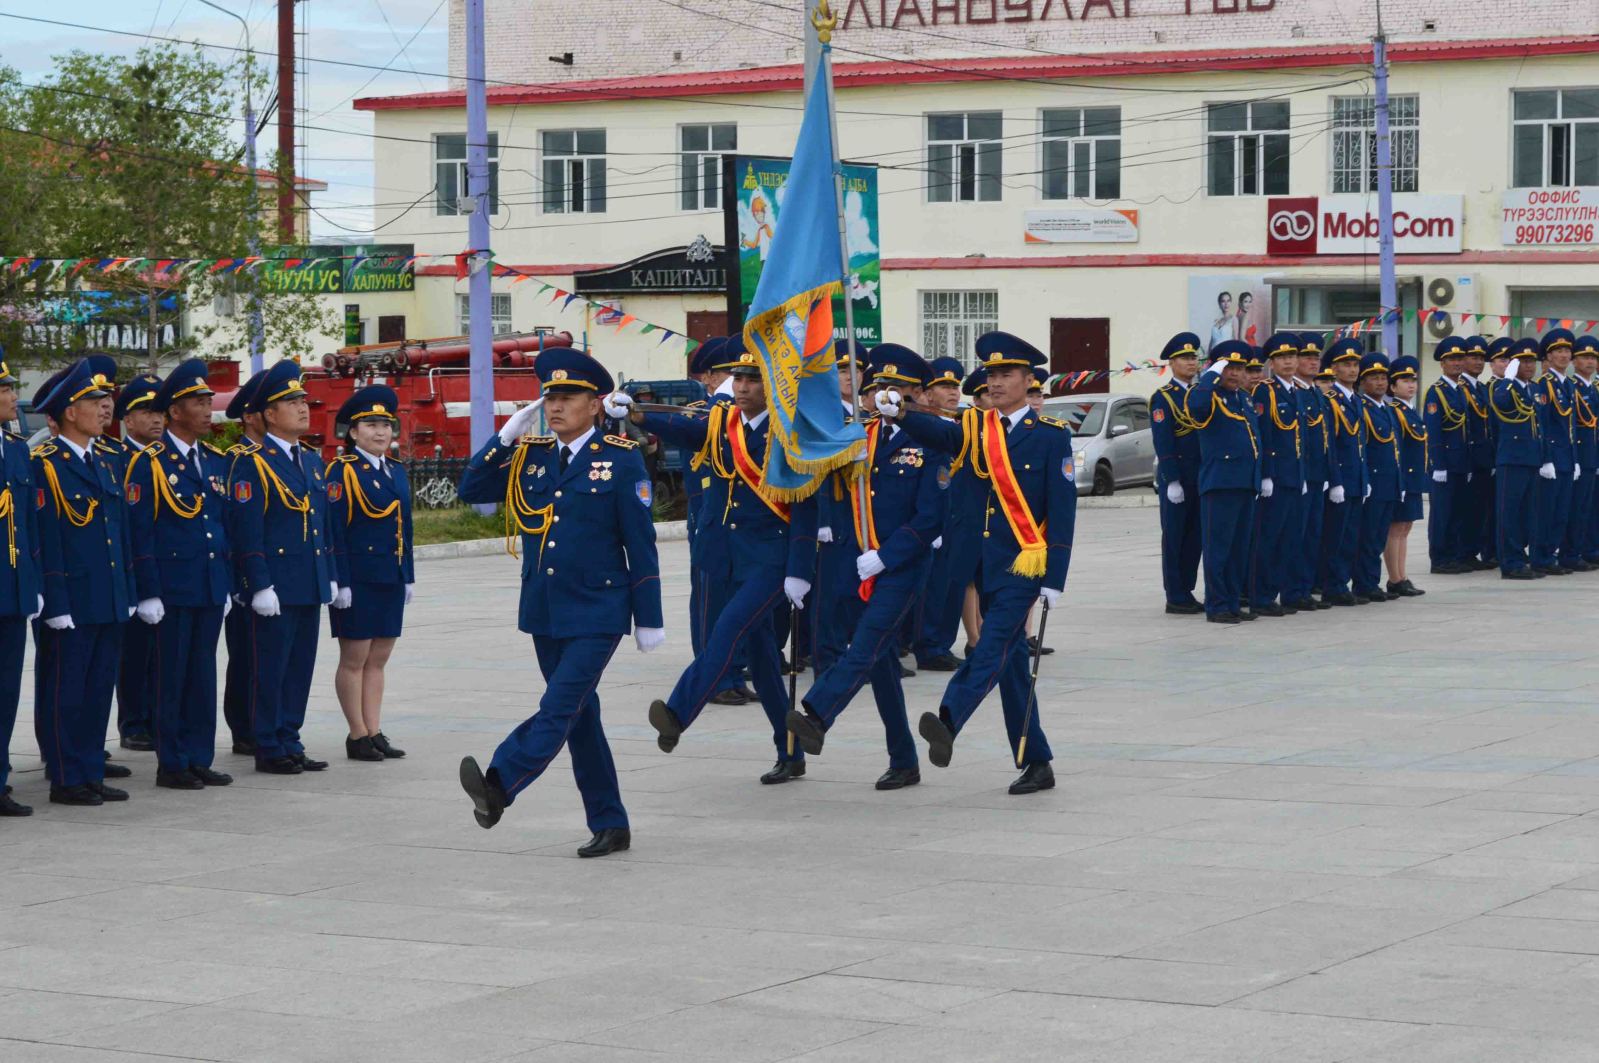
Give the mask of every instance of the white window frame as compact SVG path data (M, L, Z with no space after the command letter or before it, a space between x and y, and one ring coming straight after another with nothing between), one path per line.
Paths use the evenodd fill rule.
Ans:
M508 293L491 293L491 331L494 336L509 334L514 331L512 323L512 296ZM469 334L470 324L470 295L459 292L456 296L456 316L457 334L464 335Z
M1104 201L1121 198L1121 107L1097 107L1048 108L1040 110L1040 197L1047 201L1080 199ZM1051 194L1051 176L1064 172L1066 194ZM1052 147L1063 146L1066 166L1057 168L1051 166ZM1069 114L1076 116L1074 133L1058 132ZM1115 126L1115 133L1098 132L1111 120ZM1104 172L1114 165L1114 174Z
M468 212L461 210L460 200L467 196L468 185L466 151L466 134L462 132L434 133L431 138L431 159L436 216L459 216ZM488 146L489 184L489 215L496 215L498 206L498 132L490 132ZM454 153L454 143L460 141L460 155ZM448 156L442 152L447 139L450 150Z
M737 151L737 123L687 123L679 126L680 176L679 207L685 211L720 209L723 172L727 157ZM691 148L688 142L691 132L704 131L706 148Z
M1332 140L1329 156L1329 188L1332 194L1363 194L1377 191L1378 178L1375 100L1372 96L1332 97L1331 126ZM1412 193L1419 191L1420 98L1416 93L1391 96L1389 121L1392 149L1393 192Z
M999 329L999 294L997 290L924 290L919 293L919 312L922 340L921 352L926 359L947 356L958 358L969 372L977 366L975 341L980 335Z
M1599 138L1599 115L1566 116L1568 93L1599 92L1599 88L1591 86L1568 86L1559 88L1516 89L1512 91L1511 108L1510 186L1515 188L1532 187L1544 188L1599 184L1599 160L1589 174L1579 175L1589 179L1580 181L1577 171L1576 139L1580 127L1592 137ZM1541 128L1540 161L1540 184L1532 185L1518 180L1517 165L1517 131L1529 128ZM1517 118L1517 97L1553 92L1556 103L1556 115L1548 118ZM1554 173L1555 163L1551 134L1555 126L1564 129L1565 145L1564 157L1560 164L1561 173Z
M1206 103L1204 116L1207 142L1204 165L1205 187L1208 197L1249 197L1287 194L1291 187L1291 108L1285 100L1231 100ZM1217 192L1212 168L1215 163L1217 141L1231 140L1232 190ZM1282 138L1284 169L1281 188L1268 188L1267 180L1268 143L1278 137ZM1245 107L1245 126L1236 130L1212 130L1212 119L1220 107ZM1282 127L1256 125L1256 108L1262 105L1282 106L1286 113ZM1255 188L1248 189L1247 173L1252 162Z
M606 131L603 127L540 130L540 201L543 212L555 214L580 213L603 213L608 209ZM579 138L597 135L599 139L599 150L593 150L592 142L587 148L581 147ZM562 148L557 142L563 137L570 137L570 149ZM583 194L575 198L573 194L580 187ZM559 174L559 182L552 180L552 174Z
M958 112L931 112L924 115L925 155L927 174L926 195L928 203L1000 202L1004 194L1003 112L995 109ZM933 127L935 120L958 119L962 122L962 136L934 138ZM996 136L972 136L970 130L973 117L994 118L999 122ZM947 146L947 179L939 180L937 170L941 163L934 158L944 154ZM963 185L971 185L971 195L962 195ZM985 172L991 166L992 174Z

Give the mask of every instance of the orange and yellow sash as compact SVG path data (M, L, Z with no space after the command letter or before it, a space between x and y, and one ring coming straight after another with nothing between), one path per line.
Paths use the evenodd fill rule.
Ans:
M871 420L866 425L866 463L863 469L857 468L849 481L852 517L857 542L862 552L879 550L880 545L871 503L870 472L875 461L875 452L881 429L881 420ZM875 586L876 576L860 582L858 594L862 601L869 601ZM862 521L863 511L865 518L864 527Z
M787 524L791 518L789 505L771 498L762 488L762 468L751 457L744 439L742 416L730 411L727 417L727 436L736 474L762 501L775 514Z
M997 410L991 409L985 412L982 446L994 491L1000 502L1000 507L1021 549L1008 571L1026 578L1043 578L1047 569L1048 546L1045 539L1044 526L1034 519L1014 472L1009 455L1006 429L1008 424Z

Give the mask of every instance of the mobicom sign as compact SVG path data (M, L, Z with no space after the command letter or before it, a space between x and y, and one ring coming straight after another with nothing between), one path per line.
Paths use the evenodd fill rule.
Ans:
M1271 255L1376 255L1379 248L1379 225L1376 194L1269 198L1267 205L1267 253ZM1399 253L1459 254L1462 250L1463 220L1463 196L1457 195L1394 194L1393 198L1395 251Z

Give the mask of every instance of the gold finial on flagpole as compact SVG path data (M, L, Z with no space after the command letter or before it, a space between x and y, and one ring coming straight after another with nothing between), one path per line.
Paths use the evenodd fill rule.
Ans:
M837 19L831 8L828 0L820 0L811 14L811 24L817 32L818 39L823 46L830 44L832 33L837 23Z

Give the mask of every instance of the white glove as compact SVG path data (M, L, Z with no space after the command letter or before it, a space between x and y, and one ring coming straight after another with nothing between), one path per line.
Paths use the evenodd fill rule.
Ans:
M265 617L274 617L280 615L281 607L274 588L269 587L255 593L251 600L251 608L259 615Z
M234 598L231 594L225 597L223 605L223 614L224 618L229 614L234 606Z
M637 647L641 653L649 653L660 647L665 641L665 632L663 628L656 628L636 627L635 632L635 640Z
M69 614L65 614L47 619L44 622L47 627L53 630L68 630L76 628L72 618Z
M1406 500L1407 492L1401 489L1399 501L1402 503Z
M414 598L414 583L406 583L404 589L404 605L410 605Z
M1166 491L1166 497L1169 502L1173 504L1183 504L1186 498L1184 490L1181 483L1174 481L1168 484Z
M1368 482L1363 496L1363 500L1368 499L1372 492L1372 486Z
M135 614L137 610L137 606L129 606L127 614L128 618L132 618Z
M1552 480L1556 478L1555 466L1551 462L1547 462L1539 467L1539 476L1544 479L1548 480Z
M1472 482L1473 473L1469 472L1466 475L1466 482L1468 484ZM1490 474L1492 474L1492 470L1490 470Z
M1582 470L1580 464L1576 464L1574 467L1573 480L1580 480Z
M542 402L542 398L516 411L499 431L499 438L502 445L511 446L519 438L529 432Z
M817 541L821 543L832 543L834 539L831 527L820 527L817 532Z
M1044 587L1040 589L1040 600L1044 603L1047 608L1053 608L1057 606L1062 595L1062 591L1052 588Z
M898 418L901 412L901 406L902 398L899 392L888 388L878 392L875 398L876 408L883 417L891 420Z
M942 548L943 542L942 536L938 536L933 542L931 548L936 551Z
M37 606L35 611L27 616L27 620L31 622L42 614L44 607L44 596L41 594L37 596Z
M1329 500L1334 504L1343 504L1346 500L1346 495L1345 490L1342 485L1332 486L1328 493Z
M147 624L154 625L160 623L164 617L164 605L160 598L156 597L139 601L136 607L136 613L139 619Z
M887 567L881 560L876 550L868 550L860 555L857 559L856 564L859 579L864 581L884 571Z
M331 604L333 608L342 610L350 607L352 603L352 593L351 588L346 587L340 588L335 583L335 589Z
M1301 494L1303 496L1308 494L1308 483L1302 484L1302 489Z
M803 609L803 602L804 598L811 588L810 582L794 577L788 577L784 578L783 590L785 595L795 609Z
M1448 474L1446 470L1435 470L1432 474L1432 480L1437 483L1446 483L1448 479Z
M1329 481L1324 481L1321 489L1323 493L1327 492L1329 488Z
M1261 497L1266 498L1272 497L1274 490L1274 484L1272 479L1268 477L1262 479L1260 493Z
M632 396L624 392L612 392L602 402L603 409L607 416L620 420L629 416L633 402Z
M1200 375L1207 375L1214 374L1219 377L1226 363L1219 361L1215 361Z

